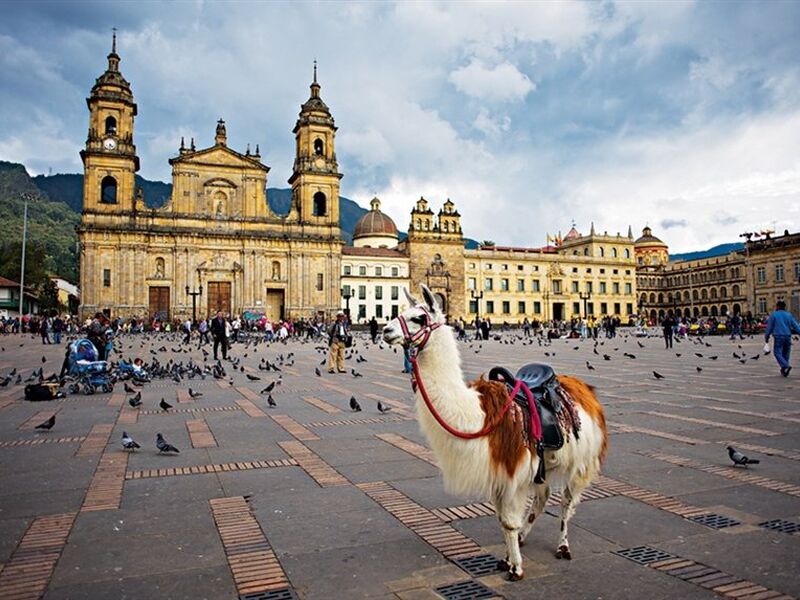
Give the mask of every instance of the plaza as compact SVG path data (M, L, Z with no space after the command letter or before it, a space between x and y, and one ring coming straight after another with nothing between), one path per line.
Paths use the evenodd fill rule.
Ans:
M513 330L491 340L458 344L469 380L500 364L514 371L527 362L547 362L560 374L575 374L594 386L604 406L610 434L609 454L600 478L588 489L571 523L573 561L555 559L559 504L552 502L522 548L526 579L510 584L494 565L504 552L501 529L486 499L453 497L444 491L435 460L418 428L409 377L402 373L402 353L358 334L344 374L329 375L320 364L327 354L325 343L301 340L268 344L256 336L231 348L224 378L157 378L141 387L142 407L133 409L120 381L111 394L72 394L51 402L27 402L13 379L0 394L0 598L92 599L97 598L359 598L400 599L501 597L506 598L771 598L800 596L800 433L800 397L795 380L781 377L773 357L762 353L762 337L731 341L726 337L690 338L665 351L661 338L635 338L626 328L614 339L537 341ZM176 333L118 336L113 360L123 358L213 364L195 342L184 347ZM60 369L64 346L46 346L29 336L0 337L0 377L16 369L24 379L42 366L45 376ZM733 466L725 450L729 443L761 463L747 468ZM160 454L154 445L158 432L181 453ZM121 448L123 430L142 446L131 453ZM33 428L55 413L57 422L48 433ZM277 406L271 409L262 390L281 375L271 394ZM353 395L364 410L354 413L348 405ZM157 407L162 398L174 406L165 413ZM263 371L265 359L282 371ZM379 401L392 411L378 412Z

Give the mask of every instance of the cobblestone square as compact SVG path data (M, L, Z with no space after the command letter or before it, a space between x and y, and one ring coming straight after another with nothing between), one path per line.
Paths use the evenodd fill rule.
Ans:
M374 598L415 599L451 597L557 598L800 597L800 392L795 379L781 377L773 357L761 354L763 338L730 341L725 336L683 340L667 351L661 338L634 338L625 330L615 339L527 342L513 330L497 340L459 344L470 380L498 364L513 370L529 362L548 362L561 374L575 374L595 386L607 413L611 447L602 475L586 493L571 524L573 561L555 559L559 506L551 505L522 548L526 579L510 584L492 565L503 553L502 533L486 499L448 496L416 422L413 397L400 352L358 337L347 361L348 373L329 375L321 362L327 356L322 344L295 339L283 344L250 341L233 345L224 378L157 378L141 387L142 407L132 409L121 381L110 394L75 394L50 402L25 402L22 383L0 388L0 598L192 598ZM41 366L46 376L60 369L65 346L43 346L36 338L9 335L0 338L0 377L16 369L24 378ZM114 357L204 364L196 341L184 347L176 334L120 336ZM761 462L746 469L732 466L725 449L729 443ZM159 453L154 443L158 432L181 453ZM270 392L277 406L270 409L263 389L280 375L283 381ZM142 448L124 452L120 442L125 430ZM57 422L47 433L32 428L55 413ZM263 360L279 365L280 373L259 368ZM348 406L353 395L364 409L356 414ZM162 398L174 406L167 413L157 407ZM378 401L392 409L379 413Z

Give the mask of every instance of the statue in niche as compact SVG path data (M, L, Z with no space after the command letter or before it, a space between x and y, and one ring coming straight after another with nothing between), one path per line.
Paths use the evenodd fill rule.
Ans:
M157 257L155 263L155 272L154 279L164 279L165 275L165 262L163 258Z
M281 276L281 272L280 263L277 261L273 261L272 264L272 280L276 280L274 281L280 280Z
M225 216L225 205L226 197L225 193L221 191L217 191L214 195L215 218L219 219L223 219Z

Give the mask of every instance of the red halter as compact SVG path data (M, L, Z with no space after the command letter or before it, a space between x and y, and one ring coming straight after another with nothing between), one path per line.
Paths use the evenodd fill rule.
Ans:
M442 418L430 400L420 374L417 360L417 356L428 341L433 331L443 324L439 322L432 322L432 316L425 307L419 306L425 316L425 324L415 334L411 335L405 319L402 315L397 317L404 336L403 346L408 349L410 361L413 369L412 388L415 392L418 388L427 408L442 428L452 435L464 439L476 439L490 434L500 423L505 415L511 407L518 392L522 389L526 395L529 405L531 424L531 435L538 442L542 436L541 424L532 394L526 384L520 378L516 383L495 423L487 425L477 432L466 432L455 429Z

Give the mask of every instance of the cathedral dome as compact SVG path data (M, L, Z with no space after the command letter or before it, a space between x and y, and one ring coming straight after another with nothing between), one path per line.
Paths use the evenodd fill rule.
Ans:
M650 229L647 225L643 230L642 236L635 240L634 245L637 246L660 246L667 247L667 244L658 238L652 235L651 227Z
M396 240L398 236L398 231L395 224L392 219L380 211L380 201L377 197L372 199L370 204L371 210L362 216L355 225L353 237L355 239L367 237L390 237Z

